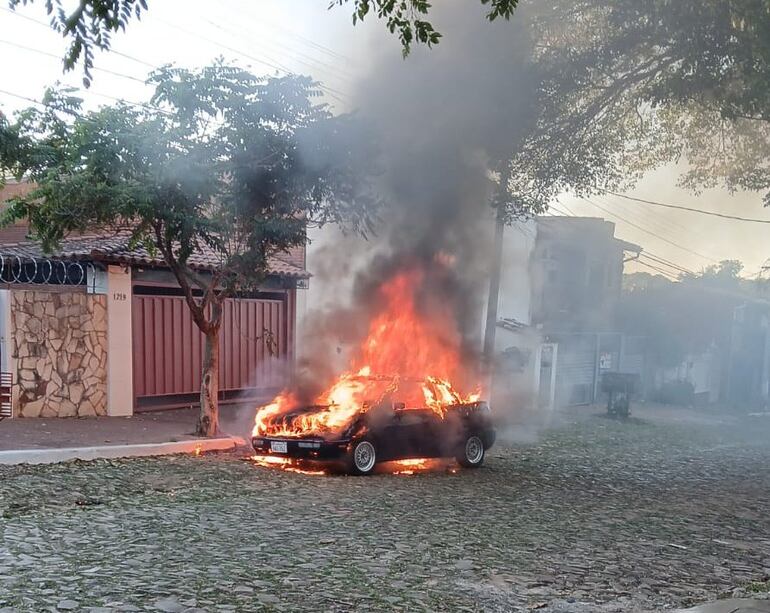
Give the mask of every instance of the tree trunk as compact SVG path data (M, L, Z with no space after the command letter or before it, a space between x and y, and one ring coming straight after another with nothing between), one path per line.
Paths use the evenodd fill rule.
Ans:
M200 398L200 411L196 429L196 435L210 437L218 435L219 430L218 407L218 395L219 389L218 385L219 363L219 325L213 325L205 335L205 341Z

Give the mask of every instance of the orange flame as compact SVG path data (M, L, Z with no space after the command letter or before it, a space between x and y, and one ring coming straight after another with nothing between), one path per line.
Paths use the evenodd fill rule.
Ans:
M339 430L350 423L356 415L392 396L408 408L429 408L442 416L449 406L479 400L480 391L462 395L451 382L462 375L461 352L461 338L455 321L446 304L430 304L428 309L418 309L417 296L425 281L425 274L420 269L410 269L398 273L381 285L376 297L381 307L370 322L367 336L360 345L349 370L338 377L316 400L317 408L291 413L301 406L291 392L285 391L257 410L253 436L291 436L321 435ZM431 301L430 292L425 292L424 300ZM448 256L440 258L445 263Z
M286 471L309 475L325 475L327 471L321 470L311 470L302 468L290 458L274 456L262 456L256 455L251 457L251 459L256 465L266 467L279 467Z

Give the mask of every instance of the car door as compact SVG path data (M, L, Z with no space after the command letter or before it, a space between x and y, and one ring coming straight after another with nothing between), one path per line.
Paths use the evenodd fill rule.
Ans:
M417 409L401 409L394 412L394 419L387 433L389 439L390 455L391 459L429 457L434 455L433 450L432 432L430 428L431 422L424 411Z
M368 411L366 422L369 434L375 444L378 461L386 461L400 457L405 444L403 440L404 433L401 427L400 416L391 403L382 403Z

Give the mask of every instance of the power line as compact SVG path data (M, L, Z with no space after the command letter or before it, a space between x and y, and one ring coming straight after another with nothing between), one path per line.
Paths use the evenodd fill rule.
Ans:
M566 210L569 215L574 217L577 216L568 206L563 203L560 203L560 206L565 210Z
M3 39L0 39L0 43L15 47L38 54L56 59L62 59L58 55L38 49ZM146 80L108 69L94 66L93 70L99 71L123 78L129 79L144 85Z
M739 216L729 215L711 211L678 205L669 204L633 197L601 189L599 190L614 196L649 205L697 213L732 220L742 221L756 223L770 224L770 220L759 219L755 218L748 218Z
M334 77L344 81L350 79L349 75L342 73L340 68L327 63L315 57L307 55L301 51L276 41L263 40L263 44L270 45L277 48L279 53L285 54L288 58L293 59L299 63L304 65L311 69L316 70L320 67ZM242 37L242 34L224 26L208 18L204 18L205 22L222 31L228 34ZM287 72L293 72L288 69ZM253 38L251 43L253 45Z
M549 209L552 209L564 216L569 217L576 217L575 213L570 213L566 212L562 209L559 208L554 205L549 205Z
M692 275L696 274L690 270L672 262L652 252L646 250L640 253L640 257L646 257L660 265L670 267L678 272ZM567 208L568 213L557 207L551 205L551 208L569 217L576 217L578 216L568 209ZM565 206L562 203L561 206Z
M644 225L648 225L654 230L662 233L665 235L669 232L673 232L675 236L672 240L674 240L683 233L687 234L692 232L692 227L687 227L673 219L663 218L658 218L647 209L641 209L632 203L623 201L617 198L613 198L604 194L595 197L599 202L613 210L619 211L633 220Z
M138 107L158 112L171 117L172 113L161 108L146 104L132 101L102 93L88 89L88 93L97 97L101 97L126 104L130 106ZM43 107L48 107L51 105L48 105L39 100L9 91L0 89L0 93L20 99L28 101ZM84 93L79 87L76 91ZM76 115L80 114L74 111L69 111Z
M235 54L271 68L282 73L288 73L290 72L278 65L252 55L225 44L201 34L196 33L164 20L159 19L160 22L187 35L204 41L219 47ZM345 102L337 94L345 95L343 93L319 83L318 87L332 97L340 102Z
M690 275L694 275L695 273L689 269L685 268L649 252L643 252L639 254L639 258L646 258L657 265L661 265L670 268L678 273Z
M640 252L639 257L643 257L648 259L660 265L664 265L680 272L689 272L688 270L670 261L660 257L652 253L644 252Z
M719 263L715 259L682 246L682 245L667 239L631 221L612 212L598 204L597 204L588 198L582 198L586 201L608 214L656 238L665 242L670 245L687 252L714 263Z
M610 208L609 214L613 215L618 219L627 223L631 223L635 220L644 226L643 230L649 232L655 231L659 234L652 234L662 240L680 242L679 237L683 234L691 233L693 229L667 220L667 223L658 223L654 216L644 215L641 211L628 211L621 202L613 201L604 196L600 196L602 204ZM618 208L626 215L630 215L631 219L619 215L615 212ZM673 230L669 225L679 227L679 233ZM696 274L689 270L684 270L689 274ZM645 249L645 253L652 254L653 252ZM669 239L667 233L672 231L672 235ZM673 263L660 257L668 264ZM634 213L642 213L638 216ZM596 205L592 200L592 204Z
M664 276L668 279L672 281L678 281L678 279L672 274L662 269L655 266L639 260L636 260L637 263L641 265L651 269L659 273Z
M330 56L335 59L350 62L352 61L350 57L321 44L313 40L303 36L284 27L280 24L275 22L266 20L263 15L257 16L246 8L246 10L254 19L258 19L263 22L269 23L272 28L276 28L281 30L289 36L294 38ZM240 6L237 8L241 9L244 8Z
M9 96L27 101L45 107L46 105L40 101L33 98L11 92L6 90L0 89L0 94L4 94Z
M5 7L0 7L0 9L17 17L36 24L45 28L46 30L51 31L51 25L48 23L23 14ZM110 54L119 56L130 60L154 69L158 67L145 61L125 53L110 49Z
M207 37L187 30L175 24L158 19L163 23L188 35L205 41L248 59L274 69L280 72L289 73L293 72L274 62L272 63L251 55ZM6 7L0 7L0 9L11 14L36 24L45 28L50 31L51 25L45 22L17 12ZM332 98L342 103L346 102L340 97L347 95L341 91L323 84L317 86ZM153 69L157 69L158 66L127 54L110 49L110 53L136 62ZM95 70L100 70L117 74L113 71L94 67ZM133 76L128 78L136 79Z

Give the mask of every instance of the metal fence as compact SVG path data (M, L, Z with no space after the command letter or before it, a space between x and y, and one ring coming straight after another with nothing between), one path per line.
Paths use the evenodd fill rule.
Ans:
M94 278L95 272L93 265L89 263L84 264L77 261L73 261L53 259L30 259L15 255L0 255L0 284L66 285L86 285L88 278Z
M547 335L548 341L558 343L559 358L557 362L556 377L556 404L562 406L573 406L591 404L598 400L601 392L599 386L602 374L606 372L616 371L633 373L643 376L645 367L645 338L637 336L628 336L618 333L564 333Z

